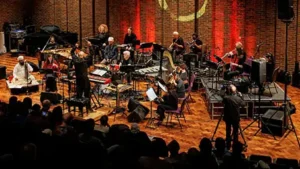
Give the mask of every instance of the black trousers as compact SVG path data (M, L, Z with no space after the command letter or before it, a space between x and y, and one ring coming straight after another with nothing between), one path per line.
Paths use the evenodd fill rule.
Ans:
M90 100L91 96L91 92L90 89L91 91L90 83L88 77L84 77L85 76L81 77L77 77L76 80L76 84L77 98L82 98L83 95L86 98L90 98L88 99ZM90 101L89 101L88 106L90 109L91 107Z
M165 113L164 115L165 110L174 110L176 109L168 105L164 104L160 104L159 106L158 104L157 110L157 114L160 116L159 119L161 122L165 117Z
M233 129L233 143L238 142L238 133L239 125L239 121L225 121L226 127L226 144L228 151L231 147L231 126Z

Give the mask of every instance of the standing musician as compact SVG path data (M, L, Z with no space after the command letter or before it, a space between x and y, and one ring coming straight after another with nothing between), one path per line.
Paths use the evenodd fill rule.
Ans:
M125 35L124 40L124 44L131 44L133 48L135 48L135 44L137 39L137 37L135 33L133 33L133 28L131 27L128 28L128 33Z
M162 122L165 118L164 112L166 111L164 110L177 110L178 106L178 97L176 91L174 91L173 85L169 83L168 85L167 83L167 89L168 91L162 98L160 102L159 100L159 104L157 108L157 113L159 116L159 123L163 123Z
M202 52L202 48L203 42L199 39L198 35L194 33L192 36L192 40L193 40L192 42L188 43L192 52L192 53L197 54L201 53Z
M130 58L130 52L128 51L124 51L123 53L123 57L124 57L122 61L120 62L119 66L122 67L120 66L132 65L132 60ZM131 72L126 72L126 75L127 83L130 83L131 81Z
M181 78L180 78L178 74L174 73L173 73L169 75L169 79L168 83L174 86L175 90L177 94L178 98L184 98L185 96L185 87L184 83Z
M176 59L180 56L178 55L183 55L183 54L185 51L185 46L183 38L179 36L179 33L175 31L174 33L173 31L173 39L172 43L169 47L169 51L173 54L173 58L177 58Z
M79 51L73 58L72 60L75 68L76 82L77 99L78 98L84 98L82 97L89 98L89 100L88 107L91 112L93 112L90 101L91 97L90 92L91 89L89 80L88 75L88 67L86 55L83 51Z
M238 141L238 133L240 117L240 107L242 107L247 106L241 97L241 93L236 91L238 90L236 88L234 85L230 85L227 89L226 94L223 99L224 107L224 115L223 120L225 121L226 127L226 139L227 149L229 150L231 146L231 125L233 129L233 143L239 142Z
M235 76L240 75L242 72L243 74L243 67L246 60L246 53L243 48L243 46L241 42L237 42L236 44L236 48L232 51L226 54L226 55L231 57L232 59L235 55L236 57L234 61L235 62L230 62L230 70L225 73L226 79L230 80L231 79ZM236 61L237 58L237 63Z
M30 64L29 64L25 61L24 60L24 56L19 56L17 60L18 60L19 63L15 65L13 72L13 78L12 83L20 85L26 85L28 81L30 84L31 82L36 79L32 75L28 74L30 73L34 70L33 69Z
M95 37L97 38L101 41L100 42L99 46L101 47L105 47L107 44L109 36L108 29L107 25L103 24L101 24L98 28L98 35Z
M114 39L113 37L109 37L108 41L108 45L105 47L104 54L104 59L100 62L103 64L117 63L117 59L118 53L117 47L114 43Z
M133 28L131 27L128 28L128 33L125 35L124 40L124 44L126 44L130 46L125 48L127 49L125 50L129 50L130 52L130 56L132 61L134 57L134 49L135 51L137 37L135 33L133 33Z

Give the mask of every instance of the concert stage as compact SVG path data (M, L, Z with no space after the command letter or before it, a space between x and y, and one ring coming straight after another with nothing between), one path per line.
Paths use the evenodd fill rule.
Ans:
M175 126L171 128L164 125L162 125L155 129L147 128L146 129L147 119L142 121L139 125L141 130L147 132L149 136L156 136L164 138L167 143L175 139L180 143L180 151L186 151L191 147L198 147L201 138L206 137L211 138L217 124L219 118L217 116L213 121L206 105L206 98L201 96L206 92L201 93L201 90L198 91L191 92L192 97L195 102L189 103L191 110L191 115L185 110L186 122L181 121L183 127L182 131L177 123L174 119ZM279 137L275 141L271 135L260 133L256 136L253 134L258 130L257 123L255 123L244 132L248 146L247 152L244 153L247 155L252 154L271 155L273 158L282 157L299 159L300 155L300 151L293 133L290 133L287 138L284 139ZM112 111L116 101L111 97L100 100L104 105L104 107L96 109L96 111L87 115L85 113L83 117L75 117L79 119L86 119L91 118L98 120L102 115ZM7 68L7 73L10 73L17 62L16 58L12 57L8 54L0 55L0 65L5 65ZM288 85L288 95L296 106L297 109L300 110L300 89ZM0 100L7 102L11 96L9 89L6 86L6 80L2 79L0 82ZM109 121L110 125L123 123L129 125L132 125L128 122L126 117L121 114L117 114L114 121L114 115L109 115ZM40 103L40 96L42 91L42 86L39 86L40 88L39 92L32 92L29 96L33 99L33 103ZM292 116L293 120L299 135L300 125L300 113L298 112ZM225 137L225 123L221 122L215 137ZM68 97L67 86L66 84L63 89L62 82L58 84L59 93ZM252 122L252 118L241 118L241 127L245 128L248 124ZM26 60L37 64L37 59L32 57L25 57ZM44 76L41 74L33 73L37 80L39 80ZM147 85L143 82L140 82L140 89L145 90ZM17 95L20 101L27 95L25 94ZM150 102L146 101L142 103L150 109ZM156 110L156 104L153 102L153 110ZM122 102L121 106L126 106L127 102ZM68 112L65 104L65 112L67 115ZM281 97L279 94L278 96L279 100ZM148 118L150 116L150 112L147 117ZM277 84L282 87L282 84Z
M264 91L259 97L258 92L258 87L254 88L253 89L251 93L250 89L248 93L244 93L242 94L243 98L247 105L247 109L245 113L240 115L245 117L249 117L249 113L251 113L251 115L255 114L258 107L259 101L261 104L260 108L273 108L275 109L284 102L284 91L275 81L274 84L269 85L271 86L270 91L266 86ZM222 111L223 111L222 98L220 95L222 86L227 85L223 83L227 83L221 78L217 79L216 77L202 77L201 80L205 93L205 97L207 102L208 108L209 113L210 111L211 117L213 120L215 117L219 117ZM287 100L291 101L291 98L287 96ZM276 85L276 90L275 88L273 85Z

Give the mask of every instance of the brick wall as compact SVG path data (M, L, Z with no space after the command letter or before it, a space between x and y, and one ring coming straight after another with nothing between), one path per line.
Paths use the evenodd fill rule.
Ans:
M0 20L1 30L2 32L2 27L4 23L4 22L15 23L23 24L23 18L27 16L31 13L30 10L28 10L30 6L29 5L32 0L28 0L28 3L24 1L16 0L11 0L7 1L4 0L0 1L1 5L0 6Z
M108 24L111 35L115 37L117 43L122 43L123 39L128 27L132 26L142 42L152 41L163 44L165 46L169 46L172 38L172 31L178 31L187 43L190 39L191 34L196 31L205 44L209 46L213 53L222 56L224 53L233 49L235 42L239 41L243 42L248 55L252 56L256 53L258 58L269 52L273 53L276 57L276 62L282 69L284 65L285 47L285 24L277 19L276 0L208 0L205 9L205 13L195 22L194 20L183 22L175 19L179 16L187 16L195 12L195 3L198 3L200 10L204 5L206 0L166 0L168 8L164 10L163 0L109 0L108 11L109 9L109 19ZM93 35L92 14L93 4L93 0L31 0L34 8L32 9L33 21L38 28L43 25L52 24L60 26L62 30L67 30L71 32L80 32L79 5L80 1L82 6L81 17L82 37ZM0 24L6 20L13 21L22 21L22 16L31 10L24 10L26 5L23 1L14 0L8 2L14 5L9 5L7 0L2 2L7 4L0 6L0 10L4 17L0 17ZM300 45L296 41L296 37L300 35L295 32L300 29L296 27L297 17L295 19L289 27L289 47L288 58L289 70L293 70L295 57L299 55ZM95 22L96 32L98 26L102 23L107 23L106 5L106 0L95 0ZM257 44L263 43L258 53L257 51ZM296 14L296 0L294 0L294 9ZM195 24L199 24L195 31Z

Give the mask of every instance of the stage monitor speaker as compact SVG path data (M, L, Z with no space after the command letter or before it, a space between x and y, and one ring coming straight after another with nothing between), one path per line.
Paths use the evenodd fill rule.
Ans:
M288 120L287 119L289 118L284 118L284 111L272 109L269 109L262 117L262 133L266 133L271 134L269 131L269 129L272 133L273 134L277 136L283 136L286 130L284 126L284 119Z
M293 4L293 0L278 0L277 4L278 14L278 19L283 20L290 20L294 17Z
M60 103L60 100L62 100L62 96L58 93L46 92L42 92L40 96L40 98L41 104L44 100L48 99L52 104L56 104Z
M141 122L146 116L149 112L149 109L141 104L137 101L132 98L130 98L128 104L128 112L132 112L131 113L127 118L128 122Z
M266 61L260 60L253 60L252 63L252 69L251 78L252 82L255 82L257 84L261 84L265 82L266 82Z

